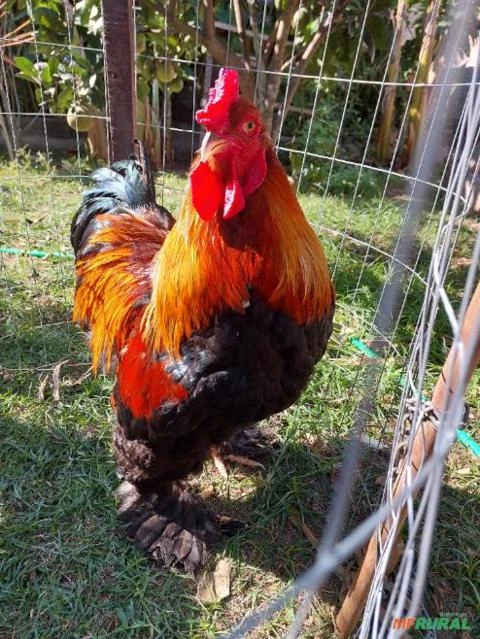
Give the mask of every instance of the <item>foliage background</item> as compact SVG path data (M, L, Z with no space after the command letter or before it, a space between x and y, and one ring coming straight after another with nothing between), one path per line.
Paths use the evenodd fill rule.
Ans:
M294 153L284 152L281 156L303 188L324 190L327 183L332 193L350 193L358 178L358 168L337 163L334 180L328 180L332 152L338 160L388 168L397 136L402 138L393 164L401 171L410 161L411 145L403 145L407 130L399 125L412 96L410 87L398 87L393 102L393 116L382 129L386 90L380 83L392 59L391 47L396 37L401 50L397 78L399 84L412 81L421 61L426 12L436 5L430 72L435 74L435 62L446 27L444 16L445 2L389 0L318 2L311 0L270 0L260 4L251 0L169 0L161 4L153 0L141 0L136 3L137 82L139 133L144 137L158 168L174 165L187 168L191 157L174 148L174 130L195 127L193 113L205 97L220 65L233 65L241 71L242 90L252 98L254 93L275 140L281 132L281 147L315 154L305 160ZM3 112L67 114L70 126L88 136L90 154L106 158L106 138L104 134L105 100L101 6L96 0L2 0L3 68L9 95L1 94ZM21 118L3 124L4 137L21 134ZM367 193L383 188L379 181L363 175L359 181ZM376 151L384 137L387 153ZM31 33L30 39L19 41L18 34ZM348 103L342 123L342 107Z

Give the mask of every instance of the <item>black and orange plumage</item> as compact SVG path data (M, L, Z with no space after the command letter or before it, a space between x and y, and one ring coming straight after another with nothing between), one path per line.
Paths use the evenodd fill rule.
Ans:
M225 522L209 512L198 497L190 493L180 481L200 469L210 450L245 428L289 406L298 398L324 351L332 329L334 293L321 243L308 223L269 140L256 107L238 95L238 77L235 72L222 70L206 108L196 115L208 131L200 153L192 167L189 186L176 222L164 208L157 206L148 162L138 141L131 159L94 173L95 186L84 194L83 204L72 223L72 241L76 254L76 286L74 319L88 329L94 367L112 368L116 377L112 400L117 422L113 439L118 466L124 481L120 489L120 517L139 545L165 564L179 563L192 573L205 562L207 544L222 539Z

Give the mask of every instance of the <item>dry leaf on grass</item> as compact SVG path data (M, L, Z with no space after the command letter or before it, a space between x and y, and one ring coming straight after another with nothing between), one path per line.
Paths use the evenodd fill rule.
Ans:
M214 571L209 571L202 574L198 583L197 592L197 599L203 603L210 603L223 600L230 595L231 563L226 559L221 559L216 566Z
M218 451L214 449L213 448L211 452L214 463L215 466L220 475L223 479L228 480L228 473L222 458L218 452Z
M455 469L456 474L465 475L469 474L471 471L470 465L465 467Z
M452 267L455 269L456 268L469 267L472 263L472 259L463 257L459 257L459 258L454 259L452 263Z
M289 517L290 521L294 524L297 529L301 531L312 545L315 549L319 543L318 539L310 528L305 522L301 516L293 513Z
M200 495L203 501L204 500L209 499L215 495L215 487L211 484L201 491Z
M93 370L93 366L90 366L87 370L87 371L82 374L78 379L74 381L72 385L74 386L81 385L91 374Z
M52 373L52 397L55 402L60 401L60 375L61 369L63 365L69 362L69 359L65 359L58 362L55 366Z
M45 213L35 218L31 217L25 217L25 220L28 224L33 225L38 223L44 219L49 215L49 213Z
M253 468L260 468L265 469L265 466L261 463L243 456L233 454L229 454L224 457L225 460L233 462L246 467Z
M41 379L37 395L39 401L43 401L45 398L45 391L48 381L48 376L46 375L41 378Z

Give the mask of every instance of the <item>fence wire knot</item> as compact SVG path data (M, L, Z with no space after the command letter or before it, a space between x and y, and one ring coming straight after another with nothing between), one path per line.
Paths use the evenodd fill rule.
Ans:
M394 450L392 478L396 481L402 466L406 463L412 431L415 433L420 428L427 422L437 431L440 423L439 415L431 401L414 396L412 396L405 401L404 412L399 431L399 440ZM413 424L419 424L416 429Z

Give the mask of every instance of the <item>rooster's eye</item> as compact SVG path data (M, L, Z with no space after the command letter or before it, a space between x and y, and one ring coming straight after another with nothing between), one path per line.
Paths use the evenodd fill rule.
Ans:
M248 135L249 135L253 134L256 128L256 123L253 121L248 121L244 122L242 127L244 132Z

